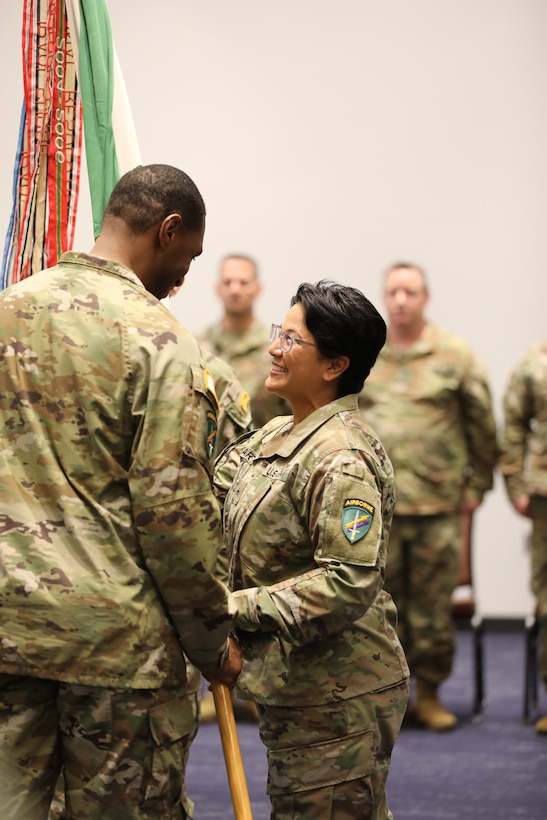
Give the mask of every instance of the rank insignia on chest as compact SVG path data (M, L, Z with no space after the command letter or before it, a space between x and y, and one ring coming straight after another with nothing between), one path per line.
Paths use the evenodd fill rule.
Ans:
M241 394L240 403L242 411L246 413L248 409L250 401L250 397L248 393L246 391Z
M209 458L212 458L215 452L217 433L217 416L213 411L209 410L207 413L206 430L207 453Z
M211 373L208 369L203 370L205 385L207 390L215 405L218 413L220 406L218 400L214 379Z
M374 506L360 499L351 498L345 500L342 513L342 525L343 533L350 543L355 543L364 537L370 529L375 509Z

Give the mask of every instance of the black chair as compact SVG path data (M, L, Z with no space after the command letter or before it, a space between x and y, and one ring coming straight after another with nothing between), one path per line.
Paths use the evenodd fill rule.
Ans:
M472 631L473 676L473 722L479 722L482 718L482 710L485 696L484 673L484 652L483 648L484 626L483 619L478 609L472 586L458 587L452 602L452 612L456 628L460 630Z
M532 712L536 710L538 705L538 646L539 624L538 610L536 606L532 614L526 617L525 622L525 659L524 684L523 722L530 723Z
M463 630L470 630L472 634L474 679L473 684L473 722L479 722L482 717L482 709L485 696L484 671L484 655L483 646L484 626L483 619L477 604L473 584L472 559L472 535L473 513L462 513L462 543L460 577L460 585L455 591L452 602L452 612L456 628Z

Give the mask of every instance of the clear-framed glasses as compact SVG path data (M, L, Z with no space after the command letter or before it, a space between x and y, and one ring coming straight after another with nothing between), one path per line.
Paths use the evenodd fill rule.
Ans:
M306 340L300 339L284 331L279 324L271 324L270 337L270 344L272 344L278 340L279 340L279 346L282 352L287 353L292 349L294 343L303 344L316 347L318 346L314 343L310 342Z

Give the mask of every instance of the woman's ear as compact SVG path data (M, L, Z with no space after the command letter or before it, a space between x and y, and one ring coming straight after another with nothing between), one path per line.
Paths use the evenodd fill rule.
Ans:
M325 372L325 377L327 381L335 380L341 376L348 368L350 364L350 358L347 356L338 356L338 357L331 359L328 367Z

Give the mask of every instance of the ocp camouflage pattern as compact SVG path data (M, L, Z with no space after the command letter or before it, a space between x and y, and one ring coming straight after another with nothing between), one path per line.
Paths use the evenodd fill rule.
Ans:
M224 508L224 534L230 562L230 584L238 605L236 624L244 656L243 670L236 691L245 698L269 705L309 706L342 700L397 684L408 676L408 668L396 632L396 609L389 595L383 591L383 575L394 501L394 479L391 463L379 441L357 412L357 398L354 394L322 407L293 428L292 417L278 418L223 452L215 466L215 489ZM348 501L355 511L352 526L344 515Z
M504 424L500 469L504 477L509 496L513 500L522 495L538 495L547 496L547 339L531 348L524 354L510 375L503 400Z
M359 397L359 407L365 419L378 433L394 465L397 490L396 515L436 515L460 510L464 495L479 500L493 485L493 472L498 456L496 426L485 368L465 341L434 325L429 323L418 341L405 351L396 350L388 342L381 351Z
M34 275L3 292L0 298L0 419L2 430L0 453L0 671L93 685L147 688L184 682L185 664L182 649L205 674L218 671L225 655L234 606L228 592L213 574L221 540L220 513L211 488L211 464L206 432L216 421L216 402L204 379L204 363L196 341L127 267L70 251L54 269Z
M263 385L269 373L270 363L268 352L269 344L269 328L255 320L248 330L242 333L235 333L224 330L221 324L212 325L197 338L206 350L212 352L233 367L239 381L250 396L253 427L258 428L274 417L287 414L289 409L285 401L275 394L270 392Z
M215 454L219 454L227 444L234 442L238 437L252 429L252 420L250 396L243 387L234 370L228 363L209 351L204 351L204 356L207 368L211 371L214 381L219 408L218 412Z

